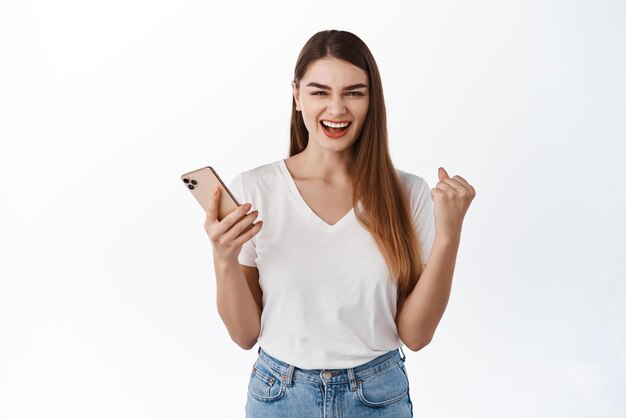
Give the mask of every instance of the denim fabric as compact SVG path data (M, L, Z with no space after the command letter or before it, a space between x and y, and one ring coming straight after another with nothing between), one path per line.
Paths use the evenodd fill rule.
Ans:
M405 357L400 355L399 350L393 350L357 367L345 369L301 369L272 357L259 347L257 359L252 368L248 387L247 402L245 408L247 418L287 418L291 417L304 418L368 418L372 417L401 418L413 417L408 378L405 366Z

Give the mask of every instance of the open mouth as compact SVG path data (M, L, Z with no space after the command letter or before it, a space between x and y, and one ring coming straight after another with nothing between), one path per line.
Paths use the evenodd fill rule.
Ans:
M332 134L335 134L344 131L350 127L351 123L352 122L348 122L348 123L345 127L341 127L339 128L326 126L321 120L320 122L320 124L324 130Z

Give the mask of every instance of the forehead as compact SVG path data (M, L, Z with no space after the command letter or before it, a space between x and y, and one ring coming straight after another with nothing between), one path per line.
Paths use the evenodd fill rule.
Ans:
M368 83L368 77L365 71L354 65L346 61L332 57L326 57L312 62L307 70L302 80L308 82L313 81L333 87L341 87L357 83Z

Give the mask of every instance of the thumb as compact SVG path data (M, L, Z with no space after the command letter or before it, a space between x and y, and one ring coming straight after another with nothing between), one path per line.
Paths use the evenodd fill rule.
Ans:
M217 220L219 200L221 191L220 191L219 187L216 187L212 194L209 206L209 209L207 213L207 218L212 221L216 221Z
M449 178L449 176L445 169L443 167L439 167L438 172L439 181L444 181L445 179Z

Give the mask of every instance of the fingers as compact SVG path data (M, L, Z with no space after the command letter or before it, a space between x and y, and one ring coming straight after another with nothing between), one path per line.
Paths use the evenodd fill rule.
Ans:
M218 222L217 218L219 201L220 191L218 187L216 187L209 202L208 210L207 211L206 218L204 226L208 233L208 228L212 225Z
M446 192L453 191L458 192L462 194L466 194L475 195L475 189L464 179L460 175L456 175L451 178L447 177L436 184L436 188Z
M449 179L444 180L446 185L448 185L453 190L456 192L463 194L463 193L467 193L469 192L463 184L456 180L452 178L447 178Z
M236 223L224 233L223 238L224 242L234 242L244 230L250 226L254 220L258 215L258 211L255 210L249 213L242 218L236 220Z
M233 210L232 212L225 216L221 223L225 226L225 230L229 229L234 225L242 218L246 215L251 208L251 203L240 204L237 209Z
M455 187L446 181L444 180L445 181L441 181L436 184L436 188L437 188L444 191L452 191L456 189Z
M438 174L439 180L443 182L445 179L449 178L449 176L447 172L443 167L439 167L438 172Z
M431 189L430 195L433 200L442 198L451 197L455 195L461 197L473 199L476 194L475 189L462 177L458 175L451 177L449 177L444 169L440 167L439 173L440 173L439 177L440 181L437 183L435 188Z
M455 179L462 184L463 184L464 187L474 195L475 195L475 191L474 187L469 184L465 179L458 175L456 175L452 178Z
M247 215L246 214L251 208L251 203L242 204L234 210L226 215L221 221L216 220L219 201L219 197L215 197L210 204L211 210L211 214L207 213L207 221L205 225L207 231L211 228L210 236L214 239L219 239L220 242L227 243L236 238L246 227L250 225L251 221L258 213L253 214L253 212ZM244 221L241 219L247 216L250 216L248 221ZM240 221L245 223L239 226Z
M263 221L258 221L248 230L244 233L239 236L233 241L233 245L237 246L242 245L256 235L260 231L262 227ZM248 224L246 224L247 228ZM241 229L245 229L245 226L244 228Z
M217 219L219 211L220 198L222 192L218 185L212 195L212 197L209 202L205 224L206 230L216 224L224 225L220 228L218 228L219 234L227 230L240 218L245 215L250 206L244 207L247 205L241 205L222 219L221 223Z

